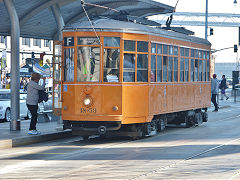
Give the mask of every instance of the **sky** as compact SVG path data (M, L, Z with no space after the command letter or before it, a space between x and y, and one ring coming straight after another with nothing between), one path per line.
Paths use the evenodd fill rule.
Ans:
M208 36L208 39L212 45L212 49L220 49L228 47L232 47L235 45L233 44L238 44L238 27L212 27L214 30L214 35L212 36ZM223 13L240 14L240 0L238 0L238 1L237 5L234 5L233 0L208 0L208 12L211 13ZM206 0L179 0L176 8L176 12L198 12L205 13L206 9ZM215 57L215 62L236 62L237 58L237 53L234 53L233 49L228 49L230 50L225 50L214 53ZM188 26L190 27L186 27L186 28L195 32L195 36L202 37L200 38L205 38L205 27L203 26L198 26L196 27L192 26ZM155 1L175 7L177 0L155 0ZM173 21L174 19L174 14L173 16ZM209 34L209 30L208 28L208 32ZM240 48L239 46L239 50L240 52ZM240 57L239 54L238 57Z

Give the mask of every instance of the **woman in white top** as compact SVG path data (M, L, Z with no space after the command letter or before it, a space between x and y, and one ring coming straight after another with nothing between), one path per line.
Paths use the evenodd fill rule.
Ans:
M31 81L28 83L27 88L27 97L26 102L28 109L30 112L32 116L30 125L28 134L32 134L35 135L40 134L40 132L36 130L36 126L38 114L37 115L38 106L39 94L39 90L44 90L45 86L45 78L43 78L43 85L40 85L38 84L41 77L42 76L38 73L34 73L36 72L32 73Z

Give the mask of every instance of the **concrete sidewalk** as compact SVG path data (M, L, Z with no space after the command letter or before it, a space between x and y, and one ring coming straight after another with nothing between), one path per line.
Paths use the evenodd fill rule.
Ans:
M10 122L8 122L0 123L0 149L3 149L16 147L31 144L36 143L53 140L63 138L70 137L72 136L71 131L67 130L63 131L57 131L56 129L57 125L57 121L53 122L38 123L37 125L37 129L42 133L39 135L28 135L28 131L30 122L30 120L22 120L21 123L21 130L19 131L10 131Z

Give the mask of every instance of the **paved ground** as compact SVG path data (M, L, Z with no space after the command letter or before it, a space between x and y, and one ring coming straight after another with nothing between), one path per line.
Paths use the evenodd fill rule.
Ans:
M155 136L135 141L124 138L114 138L102 139L96 137L84 142L80 137L77 137L41 143L5 150L0 150L0 179L101 179L184 179L207 179L240 179L240 102L235 103L231 100L220 102L220 108L219 112L211 112L213 108L210 108L209 117L209 121L198 127L191 128L177 127L167 128L166 131Z
M27 135L30 122L30 120L22 120L21 123L21 130L19 131L10 131L10 122L0 123L0 149L2 149L20 146L24 145L29 144L40 142L62 138L71 136L71 132L69 131L57 131L56 128L58 125L56 121L54 122L39 123L37 124L37 128L41 133L41 135Z

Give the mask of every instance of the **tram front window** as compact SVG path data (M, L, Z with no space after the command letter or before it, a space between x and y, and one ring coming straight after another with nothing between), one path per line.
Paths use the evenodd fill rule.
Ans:
M119 82L119 71L120 53L120 49L113 49L107 48L109 49L104 49L104 82Z
M74 81L74 48L65 48L64 51L64 78L65 81L70 82Z
M85 46L87 47L78 47L77 58L77 81L84 82L98 82L100 77L100 48L98 47L89 47Z

